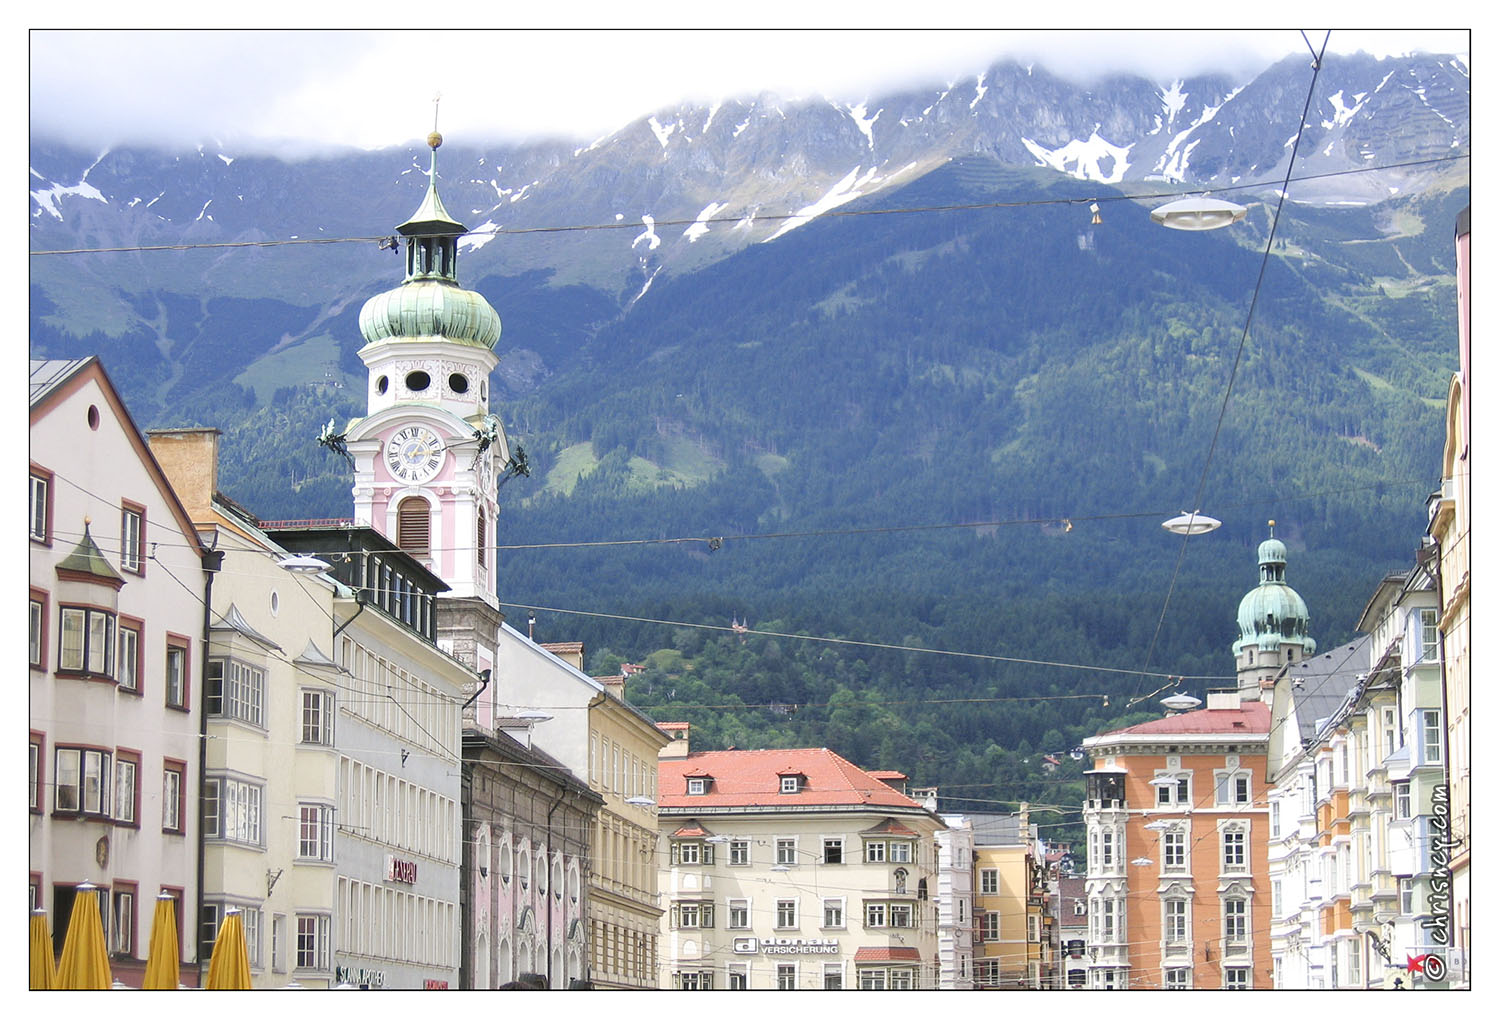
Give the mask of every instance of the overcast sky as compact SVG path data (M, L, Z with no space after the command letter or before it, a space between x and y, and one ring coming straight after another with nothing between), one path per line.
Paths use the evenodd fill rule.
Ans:
M289 155L322 144L380 147L420 138L432 127L432 95L442 93L440 129L450 140L473 142L555 136L591 141L640 117L683 100L709 100L772 91L788 99L818 95L853 103L911 84L941 83L972 76L1003 56L1036 61L1058 75L1077 77L1117 70L1137 71L1159 81L1213 69L1237 73L1258 71L1284 55L1309 52L1297 30L1204 31L763 30L571 30L509 29L450 31L327 31L33 30L29 36L31 133L91 147L148 143L179 145L218 141L232 151L275 150ZM1334 31L1330 50L1388 55L1415 51L1468 52L1465 31ZM1315 46L1322 43L1323 29L1307 30ZM671 4L649 8L665 21ZM424 12L407 5L404 20ZM766 0L745 7L760 12Z

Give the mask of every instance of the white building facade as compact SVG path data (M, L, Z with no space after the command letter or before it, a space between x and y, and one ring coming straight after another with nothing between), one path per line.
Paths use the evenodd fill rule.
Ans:
M973 988L974 880L974 831L967 818L960 815L942 815L946 828L937 833L939 871L937 893L940 973L938 986L943 989L968 990Z

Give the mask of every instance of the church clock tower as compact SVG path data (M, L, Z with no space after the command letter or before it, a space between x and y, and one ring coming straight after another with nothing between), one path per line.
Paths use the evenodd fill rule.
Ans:
M502 331L499 316L482 296L457 285L458 240L467 230L447 213L437 192L436 152L443 139L435 131L426 139L432 151L428 185L423 201L411 219L397 227L405 246L405 278L401 285L367 300L358 318L365 344L358 353L368 370L367 415L350 423L343 438L354 465L353 499L356 520L379 531L450 584L449 597L481 600L497 610L493 537L498 510L496 486L511 457L507 436L488 408L488 378L498 359L493 349Z
M1310 617L1305 601L1285 580L1287 547L1274 537L1275 520L1268 522L1273 534L1258 549L1260 583L1242 598L1237 615L1240 637L1232 646L1237 668L1238 686L1242 700L1260 699L1269 702L1276 676L1285 665L1313 656L1317 642L1309 635Z

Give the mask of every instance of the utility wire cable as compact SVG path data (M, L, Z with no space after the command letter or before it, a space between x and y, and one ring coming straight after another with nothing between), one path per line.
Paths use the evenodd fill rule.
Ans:
M1293 140L1286 173L1277 195L1277 200L1241 337L1226 385L1218 416L1205 459L1192 505L1195 513L1201 508L1209 471L1228 408L1271 256L1278 224L1288 191L1322 61L1332 31L1325 33L1322 51L1315 54L1310 80L1297 132ZM1194 536L1184 532L1158 620L1144 660L1148 668L1168 612L1177 579L1189 542ZM1133 699L1126 707L1136 703Z
M1089 204L1178 198L1187 195L1235 193L1272 186L1273 180L1177 191L1161 191L1116 195L934 205L904 208L834 209L817 214L815 218L871 216L1052 206L1084 206ZM28 252L34 256L182 251L206 249L260 248L347 243L370 243L389 242L390 235L329 238L294 238L275 240L194 243L38 250ZM476 238L639 229L642 224L634 220L608 223L506 228L501 227L471 232L462 236ZM1403 169L1470 159L1468 152L1423 159L1330 171L1286 179L1300 182L1393 169ZM656 227L691 226L695 224L734 224L743 221L744 215L690 219L652 220ZM809 218L805 212L755 214L754 219L775 222Z

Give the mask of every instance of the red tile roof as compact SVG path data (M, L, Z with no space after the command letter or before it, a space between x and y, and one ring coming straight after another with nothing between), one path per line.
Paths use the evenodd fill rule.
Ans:
M883 781L896 780L904 781L909 778L906 774L893 770L867 770L868 774Z
M687 822L673 833L671 838L680 838L687 839L707 837L710 833L696 818Z
M921 806L869 773L826 748L774 750L742 750L693 753L684 758L659 761L658 801L662 808L833 806L839 805L916 808ZM709 773L715 778L709 792L701 795L686 794L686 776ZM807 777L797 793L781 793L780 776L791 771Z
M901 961L920 961L920 951L915 947L861 947L856 950L854 960L855 964L866 963Z
M914 837L919 834L892 818L888 818L868 829L862 830L861 835L892 835Z
M1219 734L1238 736L1270 734L1270 706L1258 700L1244 703L1236 709L1200 709L1155 720L1100 735L1106 737L1126 734L1147 736L1156 735L1196 735Z
M689 729L690 724L685 722L660 722L656 724L657 728L666 731L680 731Z
M584 647L582 642L549 642L540 644L541 648L554 654L565 653L577 653L582 651Z

